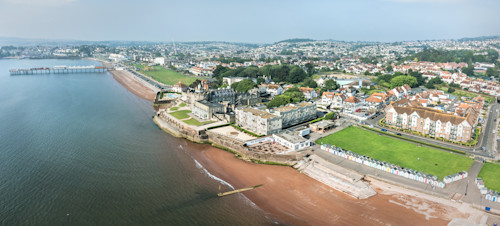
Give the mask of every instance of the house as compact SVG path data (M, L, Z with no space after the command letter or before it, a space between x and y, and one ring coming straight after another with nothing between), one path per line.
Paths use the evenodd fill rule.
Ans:
M261 93L266 93L272 96L273 97L277 95L279 95L283 94L284 90L280 85L274 84L261 84L259 87Z
M350 96L344 100L344 111L349 112L353 112L362 107L363 107L363 105L362 101L357 98L353 96Z
M346 96L344 94L331 92L323 92L321 100L321 105L328 106L330 106L330 108L339 108L343 107L344 101L346 98Z
M181 82L179 80L179 82L174 85L173 84L172 91L174 92L181 93L187 91L188 87L189 86L187 86Z
M292 132L288 132L290 133L283 133L273 134L272 136L274 140L274 142L278 143L285 147L287 147L290 151L294 151L302 149L311 146L312 142L304 137Z
M370 97L366 98L365 102L367 107L370 109L375 110L377 110L381 108L383 104L386 100L387 99L387 95L383 93L373 93Z
M311 120L316 118L316 105L312 103L306 102L303 102L295 104L289 104L282 107L274 108L272 113L282 118L282 126L287 127Z
M299 90L304 94L305 98L309 100L312 99L316 98L318 95L316 91L312 88L306 87L300 87Z

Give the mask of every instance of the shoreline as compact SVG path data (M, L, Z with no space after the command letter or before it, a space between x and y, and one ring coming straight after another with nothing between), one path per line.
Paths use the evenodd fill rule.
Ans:
M156 97L156 93L159 91L153 89L144 82L146 81L140 81L140 78L138 78L131 74L130 72L121 70L110 70L109 72L112 74L114 79L124 87L131 92L137 96L143 99L149 100L150 101L154 101Z
M335 190L299 172L291 167L259 164L248 162L237 158L234 154L216 147L209 144L202 144L208 146L201 150L185 150L204 168L209 172L227 182L236 188L240 188L262 184L264 186L236 195L243 195L260 208L268 215L282 223L296 225L359 225L363 224L374 225L446 225L452 221L459 220L479 222L478 216L482 216L482 212L464 204L459 205L448 200L430 196L372 179L370 185L374 187L379 194L368 199L360 200L351 197L344 193ZM164 128L155 120L156 124L164 131L175 137L180 137L192 141L188 138L175 133ZM126 85L130 80L117 81L128 89Z

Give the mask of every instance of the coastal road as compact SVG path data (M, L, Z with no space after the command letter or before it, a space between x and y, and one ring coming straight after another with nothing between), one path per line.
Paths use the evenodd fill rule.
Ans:
M497 150L498 118L500 110L500 105L495 103L490 106L488 114L488 118L485 120L486 124L483 128L483 136L481 142L480 148L478 149L481 149L481 147L485 147L486 150L478 150L485 153L493 157L497 155L498 151ZM476 148L476 152L478 151Z

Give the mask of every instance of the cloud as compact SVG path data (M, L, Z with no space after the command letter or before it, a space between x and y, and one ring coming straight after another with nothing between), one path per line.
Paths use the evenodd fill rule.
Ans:
M15 5L28 5L47 6L62 5L72 3L78 1L76 0L0 0L0 2L2 2Z

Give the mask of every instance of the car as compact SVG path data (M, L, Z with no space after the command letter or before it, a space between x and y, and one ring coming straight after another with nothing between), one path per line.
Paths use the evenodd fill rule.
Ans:
M483 146L480 148L484 151L487 149L485 148L487 147Z
M402 134L400 133L398 133L395 135L402 136Z
M388 130L386 129L381 129L381 131L386 132Z

